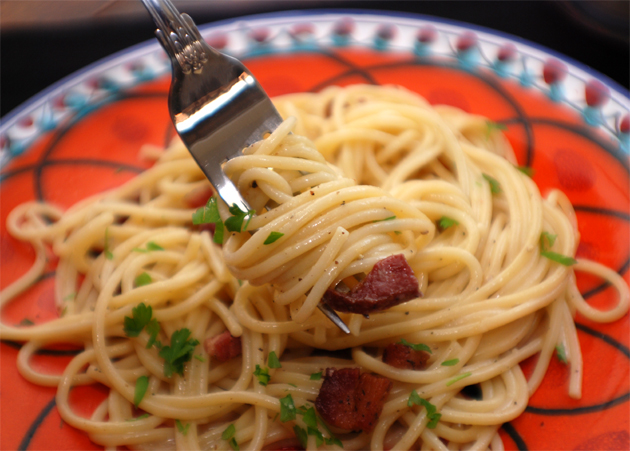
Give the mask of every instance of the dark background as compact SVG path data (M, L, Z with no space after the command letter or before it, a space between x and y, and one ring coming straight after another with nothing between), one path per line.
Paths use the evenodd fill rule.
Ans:
M249 14L286 10L330 8L350 9L355 8L408 12L462 21L502 31L531 41L566 55L596 70L614 80L627 90L629 83L630 52L628 43L629 29L629 1L498 1L492 2L462 1L310 1L218 1L195 2L189 11L180 7L181 12L190 12L198 25ZM135 3L124 3L138 0L108 0L109 6L135 8L131 12L103 18L103 14L64 24L35 23L13 26L8 22L12 16L3 10L0 32L0 115L3 116L33 95L71 73L101 58L140 42L152 39L154 27L148 15ZM22 0L21 7L35 9L39 3ZM78 1L56 2L65 7L81 5Z

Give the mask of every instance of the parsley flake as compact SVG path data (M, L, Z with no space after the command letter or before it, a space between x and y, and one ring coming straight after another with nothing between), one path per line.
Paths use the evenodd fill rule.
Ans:
M151 241L147 243L146 248L147 249L141 248L137 248L131 249L136 252L147 253L153 251L164 251L164 248L152 241Z
M413 390L409 397L407 404L411 408L414 404L422 406L426 409L427 413L427 418L429 419L429 423L427 424L427 428L431 429L435 428L442 415L443 414L437 413L436 406L431 403L427 400L419 396L415 389Z
M177 428L182 435L186 436L188 432L190 425L190 423L187 423L185 427L178 418L175 422Z
M303 416L303 420L306 425L311 428L317 429L317 416L314 408L310 406L306 411Z
M545 257L553 261L566 266L570 266L575 264L578 262L574 258L548 250L555 242L557 235L553 235L547 232L542 232L540 238L540 254Z
M268 364L269 368L281 368L282 366L275 352L276 351L271 351L268 356Z
M113 259L113 254L109 249L109 229L108 226L105 230L104 248L103 252L106 258L106 259L111 260Z
M457 382L472 375L471 371L457 376L446 383L446 386L448 386L452 385Z
M374 223L386 221L397 219L396 218L395 214L394 216L392 216L382 219L371 221Z
M556 355L559 361L564 364L568 364L568 361L565 348L563 344L559 344L555 347L556 351Z
M553 246L557 237L557 235L555 234L551 234L545 231L541 233L540 240L540 246L543 251L547 250Z
M147 376L140 376L136 381L135 389L134 394L134 404L137 408L145 395L149 384L149 380Z
M541 251L541 255L553 261L566 266L570 266L576 264L577 260L571 257L566 256L555 252L549 251Z
M306 448L308 439L307 432L306 430L297 425L294 425L293 429L296 435L302 446L302 447Z
M207 224L211 223L216 225L213 237L213 241L217 244L222 244L224 237L224 225L218 210L217 198L211 197L205 206L198 209L192 216L192 221L194 225Z
M125 316L124 321L124 332L129 337L137 337L146 325L153 329L156 326L149 326L149 322L153 321L157 324L155 319L152 320L152 306L148 306L143 303L141 303L132 309L132 317ZM159 323L157 326L159 332Z
M454 359L447 360L441 363L441 366L453 366L458 364L460 359L456 358Z
M199 361L202 362L206 362L206 359L204 358L200 355L194 355L194 358Z
M135 278L134 283L136 287L139 287L150 284L153 282L152 278L147 272L143 272Z
M75 292L71 293L70 293L63 298L62 300L65 301L74 300L76 296L77 293Z
M34 325L34 322L28 318L23 318L18 325L23 326L30 326Z
M310 380L321 380L322 376L322 372L321 371L317 373L312 373L310 376Z
M227 441L231 439L235 435L236 429L234 424L230 424L223 432L222 435L222 439Z
M454 219L451 218L446 216L442 216L438 221L438 226L441 230L445 230L453 226L458 225L459 225L459 222Z
M284 233L274 231L273 230L265 240L263 244L268 245L273 243L283 236L284 236Z
M503 131L507 130L507 126L504 124L497 123L493 121L487 120L486 123L486 140L488 140L493 132L498 131Z
M280 400L280 418L281 422L285 422L295 420L297 411L291 394L289 394Z
M533 168L526 166L515 166L516 169L524 174L530 178L533 178L535 172Z
M271 377L269 374L269 369L265 367L266 368L262 368L257 363L255 370L253 374L258 380L261 385L266 386L269 382Z
M424 351L429 353L430 354L432 353L431 349L428 345L420 343L416 344L413 344L404 339L401 339L400 343L416 351Z
M183 328L175 331L171 337L171 345L162 347L158 355L165 360L164 369L164 373L166 377L171 377L173 373L177 373L183 377L185 363L191 360L194 349L200 342L195 339L189 339L191 332L188 328Z
M255 210L251 210L245 211L241 210L235 203L229 208L229 212L233 215L231 217L225 220L224 224L227 230L231 232L241 232L247 229L248 225L252 218L255 213ZM243 227L243 222L247 216L248 220Z
M492 195L493 194L498 194L502 192L502 190L499 182L494 178L486 174L482 174L483 178L489 183Z

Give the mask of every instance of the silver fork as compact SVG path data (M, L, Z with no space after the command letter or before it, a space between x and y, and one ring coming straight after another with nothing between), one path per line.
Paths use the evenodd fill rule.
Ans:
M265 134L274 130L281 124L282 119L263 89L246 67L236 59L218 52L204 41L190 16L180 13L169 0L142 0L158 28L155 33L162 46L170 57L172 66L172 79L168 101L169 113L178 134L223 201L229 206L236 205L243 211L249 211L250 207L235 186L223 171L222 166L225 161L240 154L244 148L262 139ZM320 302L318 307L333 323L346 333L350 332L347 326L327 304Z

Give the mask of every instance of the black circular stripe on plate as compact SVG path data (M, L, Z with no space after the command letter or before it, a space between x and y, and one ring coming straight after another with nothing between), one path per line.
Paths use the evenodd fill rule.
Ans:
M525 441L518 432L512 424L508 422L509 423L504 423L501 427L515 443L519 451L528 451L529 449Z
M529 405L526 408L526 412L550 416L573 415L577 415L603 411L630 400L630 392L629 392L602 403L588 406L584 406L572 408L542 408ZM626 358L630 359L630 349L610 336L579 323L576 323L576 328L585 333L601 340L621 352Z
M62 160L47 160L43 163L35 163L12 170L2 174L0 174L0 184L6 180L25 172L37 169L41 166L46 167L50 166L69 165L107 166L129 172L140 173L146 170L143 168L114 161L95 159L64 159Z
M57 357L74 356L80 354L84 350L63 350L47 349L43 348L45 349L40 349L35 352L36 355L41 355ZM23 344L19 342L11 340L2 339L0 342L6 345L18 350L22 348Z
M623 354L630 360L630 349L626 346L621 343L610 336L589 327L580 323L576 323L576 328L587 334L599 339L603 341L607 344L615 348Z
M166 98L167 94L163 92L135 93L123 92L122 91L111 95L94 104L88 105L78 110L72 118L62 127L55 133L51 141L44 150L40 159L34 169L34 189L37 200L41 201L45 201L42 185L42 177L44 169L48 166L49 161L51 161L50 157L64 136L71 130L73 126L80 122L81 120L105 105L126 100L140 98ZM91 160L87 159L87 164L97 166L101 165L102 160Z
M54 396L53 398L41 411L33 422L29 427L27 431L23 437L18 447L18 451L23 451L27 450L33 437L37 431L37 430L49 414L56 404Z

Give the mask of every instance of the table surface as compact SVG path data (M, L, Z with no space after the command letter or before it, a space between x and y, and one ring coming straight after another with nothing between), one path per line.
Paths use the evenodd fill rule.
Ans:
M280 0L192 2L175 0L175 4L183 12L190 12L198 25L245 15L284 10L329 8L386 10L421 14L471 23L508 33L531 41L573 58L607 76L627 89L629 85L630 52L628 43L629 1L565 1L543 2L517 1L487 2L468 1L448 2L418 1L344 1ZM1 75L0 116L4 115L46 87L79 69L106 56L140 42L152 39L154 26L140 2L114 0L96 1L34 1L22 2L2 0L0 35L2 71Z

